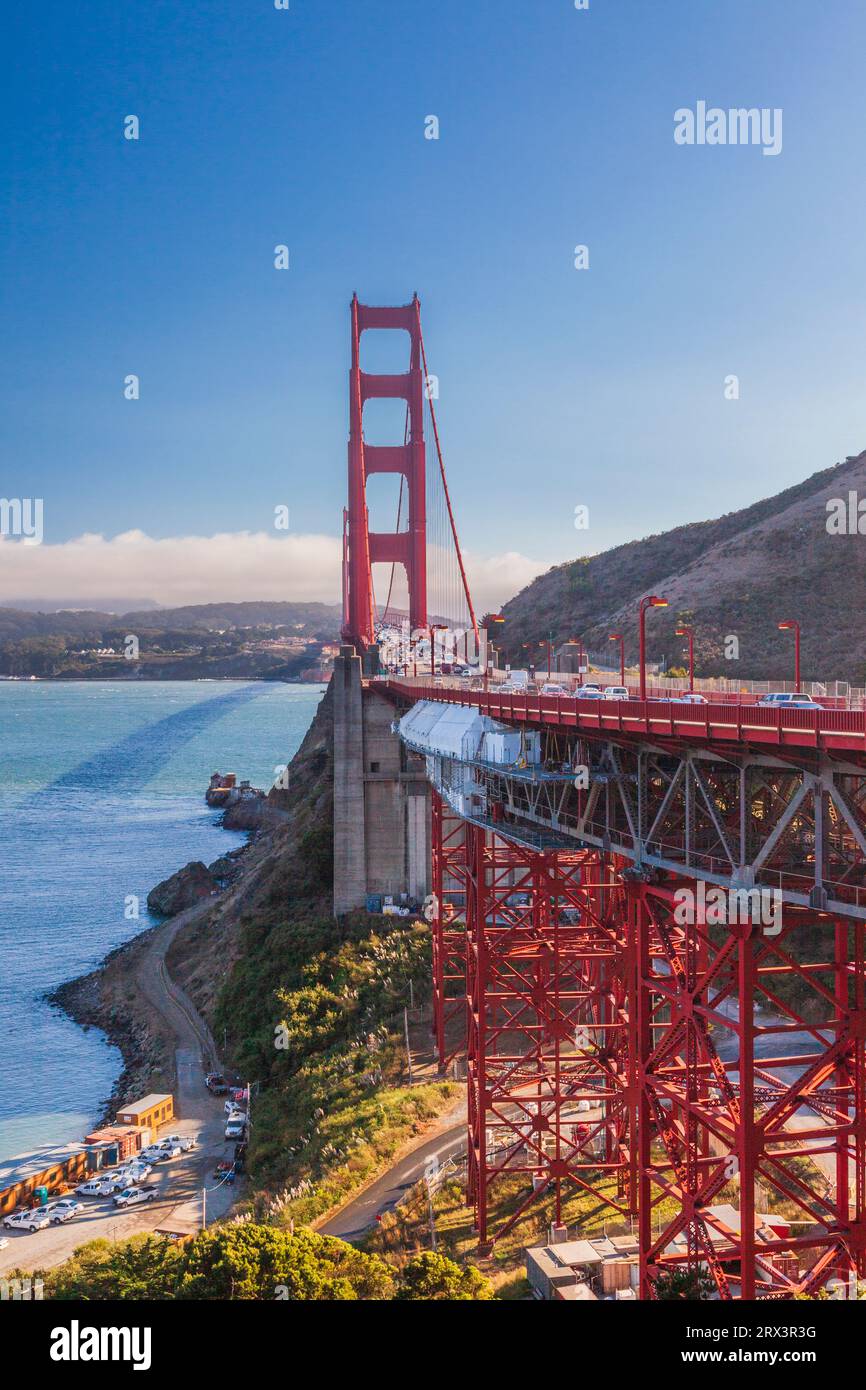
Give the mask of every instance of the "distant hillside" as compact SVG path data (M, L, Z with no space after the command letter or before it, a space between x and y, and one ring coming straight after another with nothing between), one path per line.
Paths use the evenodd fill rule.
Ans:
M109 632L116 634L120 627L135 633L145 630L178 631L224 631L240 628L302 624L304 630L336 638L339 631L341 612L339 606L320 603L254 601L250 602L196 605L174 608L148 608L119 615L115 612L80 610L36 611L0 606L0 640L53 635L95 638Z
M311 630L316 629L333 636L338 635L341 619L341 606L316 602L268 601L248 601L232 603L217 603L131 612L123 614L123 622L132 627L136 624L167 629L204 629L208 630L300 624Z
M506 625L500 630L502 647L511 659L525 661L520 644L552 635L559 642L581 635L591 651L616 650L607 640L611 630L625 633L627 659L637 659L637 602L651 592L669 599L669 609L652 612L647 622L649 659L682 665L683 640L673 634L679 620L695 624L697 674L764 679L787 677L793 669L791 634L777 631L778 620L798 619L802 626L802 666L805 679L845 679L862 683L866 669L866 628L858 618L866 589L866 535L830 535L827 530L827 500L855 493L866 500L866 451L768 499L714 520L687 525L556 567L534 581L503 608ZM738 636L740 655L736 662L724 658L724 637Z

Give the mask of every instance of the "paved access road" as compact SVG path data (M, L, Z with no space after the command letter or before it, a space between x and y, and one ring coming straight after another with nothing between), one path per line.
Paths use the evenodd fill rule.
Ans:
M438 1166L448 1159L461 1157L466 1151L466 1123L465 1114L460 1121L440 1130L432 1137L408 1153L381 1177L366 1188L333 1217L317 1228L321 1234L337 1236L349 1242L354 1242L362 1238L375 1224L377 1215L394 1208L411 1187L421 1179L429 1161L434 1160Z
M78 1246L97 1238L117 1239L175 1224L193 1227L201 1223L202 1187L207 1188L206 1205L208 1223L227 1212L237 1191L225 1183L215 1188L212 1172L217 1160L233 1158L234 1144L224 1140L224 1100L210 1096L203 1083L216 1055L207 1027L187 996L172 982L165 968L165 954L177 930L190 918L183 913L155 932L133 981L175 1032L177 1081L175 1093L176 1118L162 1133L193 1134L198 1146L188 1154L156 1165L147 1181L159 1183L157 1199L126 1210L114 1208L111 1199L81 1198L85 1210L66 1224L30 1234L2 1229L10 1244L0 1252L0 1278L14 1269L49 1268L66 1260Z

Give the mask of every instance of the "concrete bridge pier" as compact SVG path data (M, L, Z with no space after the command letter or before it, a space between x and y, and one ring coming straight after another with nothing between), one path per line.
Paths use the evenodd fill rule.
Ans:
M334 716L334 915L365 907L369 894L393 895L396 899L402 892L422 901L431 888L431 827L430 794L423 760L407 752L398 735L390 730L396 713L394 704L377 692L375 684L363 678L361 660L352 646L343 646L335 662L333 680Z

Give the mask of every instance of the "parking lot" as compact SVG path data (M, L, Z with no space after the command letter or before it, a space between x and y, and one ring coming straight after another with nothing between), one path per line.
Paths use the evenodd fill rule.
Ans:
M100 1238L116 1241L139 1232L167 1228L194 1229L201 1224L203 1187L207 1189L206 1206L208 1224L228 1211L239 1185L215 1184L213 1174L216 1163L233 1157L235 1143L224 1140L224 1099L211 1096L205 1087L201 1056L198 1049L178 1049L176 1056L178 1075L178 1111L184 1118L171 1121L162 1132L195 1137L196 1147L187 1153L155 1164L145 1181L156 1186L155 1199L125 1208L116 1207L111 1197L81 1196L72 1190L67 1194L81 1202L82 1211L66 1222L31 1233L3 1228L0 1233L9 1243L0 1252L0 1278L17 1268L29 1271L62 1263L82 1244Z

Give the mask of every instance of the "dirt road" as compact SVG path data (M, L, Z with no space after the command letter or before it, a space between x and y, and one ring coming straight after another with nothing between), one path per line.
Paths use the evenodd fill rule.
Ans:
M32 1234L3 1230L10 1244L0 1252L0 1277L18 1266L27 1270L50 1267L66 1260L78 1246L98 1237L117 1240L141 1231L150 1231L173 1226L200 1227L202 1219L202 1188L207 1189L205 1201L208 1224L228 1211L239 1188L215 1184L212 1175L216 1161L233 1157L234 1144L224 1140L224 1101L211 1096L204 1087L204 1075L216 1062L216 1049L206 1025L185 993L169 978L164 957L175 934L192 914L184 912L155 931L137 967L132 981L174 1036L177 1079L175 1094L176 1120L162 1132L194 1135L198 1145L189 1154L156 1166L149 1180L158 1182L157 1200L128 1210L117 1210L109 1199L81 1198L86 1210L66 1224Z

